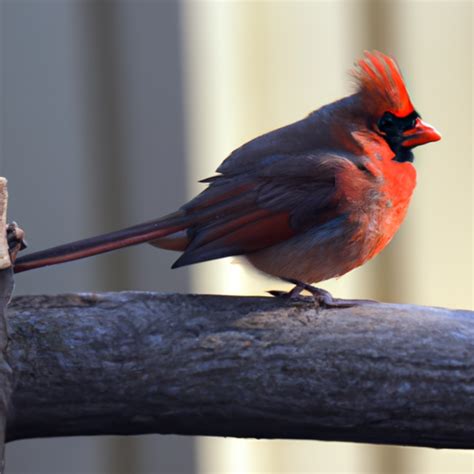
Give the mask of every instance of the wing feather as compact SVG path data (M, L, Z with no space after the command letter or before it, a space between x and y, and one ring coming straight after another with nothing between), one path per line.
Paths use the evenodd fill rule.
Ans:
M209 180L209 187L182 208L190 218L192 224L188 229L189 244L183 254L174 264L173 268L213 259L250 253L286 240L314 226L323 225L339 216L337 186L337 174L346 166L355 166L350 160L341 156L324 154L320 155L287 156L283 155L268 157L252 172L247 171L239 175L218 175Z

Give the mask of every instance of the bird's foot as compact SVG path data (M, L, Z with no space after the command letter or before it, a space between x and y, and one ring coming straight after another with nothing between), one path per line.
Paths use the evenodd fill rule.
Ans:
M294 288L289 291L275 290L268 291L269 294L275 297L283 299L289 299L293 300L302 299L301 292L305 289L300 286L301 285L296 285Z
M296 286L287 292L283 291L269 291L268 293L276 297L285 299L296 300L302 299L301 292L306 291L310 293L314 302L321 308L347 308L363 304L376 302L372 300L358 300L334 298L328 291L294 279L286 279L284 280L295 285Z
M18 252L25 249L27 246L25 239L24 241L25 234L23 230L18 226L16 222L11 222L13 223L8 224L6 229L7 235L7 239L11 261L14 263L16 259Z

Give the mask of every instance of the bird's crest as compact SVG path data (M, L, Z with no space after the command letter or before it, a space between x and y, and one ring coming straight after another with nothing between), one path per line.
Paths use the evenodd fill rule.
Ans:
M358 84L359 92L370 111L375 107L378 114L382 114L388 111L399 117L405 117L414 111L414 108L409 97L404 81L399 68L394 59L378 51L369 52L365 51L365 56L356 63L356 67L352 71L352 75L356 78Z

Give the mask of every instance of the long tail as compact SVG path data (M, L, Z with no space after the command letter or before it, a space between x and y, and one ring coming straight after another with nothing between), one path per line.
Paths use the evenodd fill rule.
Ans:
M187 228L190 223L190 218L182 210L162 218L106 234L73 242L26 255L17 259L13 271L17 273L37 268L75 260L146 242L151 242L158 246L178 250L176 246L166 245L166 238L162 246L158 240Z

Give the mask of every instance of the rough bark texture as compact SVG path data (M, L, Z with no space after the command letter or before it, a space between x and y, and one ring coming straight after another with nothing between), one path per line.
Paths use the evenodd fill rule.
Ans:
M0 232L0 473L3 473L4 465L4 457L5 427L11 392L11 371L6 357L8 341L8 333L6 313L7 305L10 300L13 288L13 276L6 235L6 231ZM8 197L7 186L7 180L0 176L0 229L6 229Z
M8 303L10 300L13 289L13 273L11 268L0 270L0 474L4 471L4 445L6 436L5 433L6 420L9 407L12 386L11 375L11 369L6 355L8 342L8 333L6 312Z
M316 311L311 303L292 303L270 298L215 296L165 295L146 293L109 293L15 298L10 308L11 341L9 351L15 385L7 426L7 440L35 437L102 434L168 433L267 438L303 438L474 449L474 317L472 312L402 305L373 304L346 309Z

